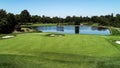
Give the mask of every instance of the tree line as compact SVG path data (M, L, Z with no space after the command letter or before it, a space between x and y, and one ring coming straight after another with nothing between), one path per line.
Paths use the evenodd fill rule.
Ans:
M15 30L14 29L18 28L15 26L20 25L25 25L31 23L35 24L38 23L36 24L40 23L44 24L48 23L59 24L59 23L63 24L74 25L79 24L83 22L88 24L92 24L97 23L100 25L105 26L109 26L120 27L120 14L113 15L113 14L101 16L94 16L90 17L86 16L87 17L79 16L66 16L66 18L56 17L58 16L54 17L43 16L45 15L41 16L37 15L31 15L28 10L24 10L20 12L22 13L19 14L7 13L6 10L2 9L0 9L0 33L10 33Z

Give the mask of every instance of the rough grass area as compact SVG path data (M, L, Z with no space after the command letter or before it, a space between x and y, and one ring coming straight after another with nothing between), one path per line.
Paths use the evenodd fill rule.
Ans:
M111 30L112 35L116 36L120 36L120 28L110 28Z
M120 39L120 36L107 36L89 35L65 35L61 37L57 36L53 37L46 36L49 34L47 33L27 33L23 34L19 34L15 37L10 39L0 39L0 68L120 68L120 47L116 44L112 44L114 43L110 40L113 39Z

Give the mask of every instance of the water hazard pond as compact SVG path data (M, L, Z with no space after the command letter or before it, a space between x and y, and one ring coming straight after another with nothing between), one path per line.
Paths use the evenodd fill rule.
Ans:
M110 35L110 30L107 28L100 27L90 26L83 25L79 26L41 26L35 27L36 30L44 32L52 32L66 34L90 34L103 35Z

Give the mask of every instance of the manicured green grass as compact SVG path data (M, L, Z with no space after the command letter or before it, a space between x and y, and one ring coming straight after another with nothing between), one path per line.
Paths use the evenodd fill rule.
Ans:
M71 35L59 36L51 37L47 35L50 33L27 33L23 34L19 34L15 37L10 39L0 39L0 68L119 68L120 66L120 49L119 45L115 44L110 40L113 39L120 39L120 36L108 36L90 35Z
M53 26L57 24L32 24L30 25L22 25L22 27L32 27L43 26Z
M57 24L55 24L34 24L31 26L53 26Z

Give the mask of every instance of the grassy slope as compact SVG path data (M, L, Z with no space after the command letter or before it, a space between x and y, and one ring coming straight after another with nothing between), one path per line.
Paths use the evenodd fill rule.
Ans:
M99 67L106 68L112 68L120 67L120 63L119 54L120 54L119 47L117 47L111 43L110 43L109 39L115 38L120 39L120 37L108 36L104 36L86 35L66 35L63 37L49 37L44 33L39 33L41 34L35 33L29 33L25 34L20 34L15 37L16 38L6 39L0 40L0 68L39 68L101 68Z

